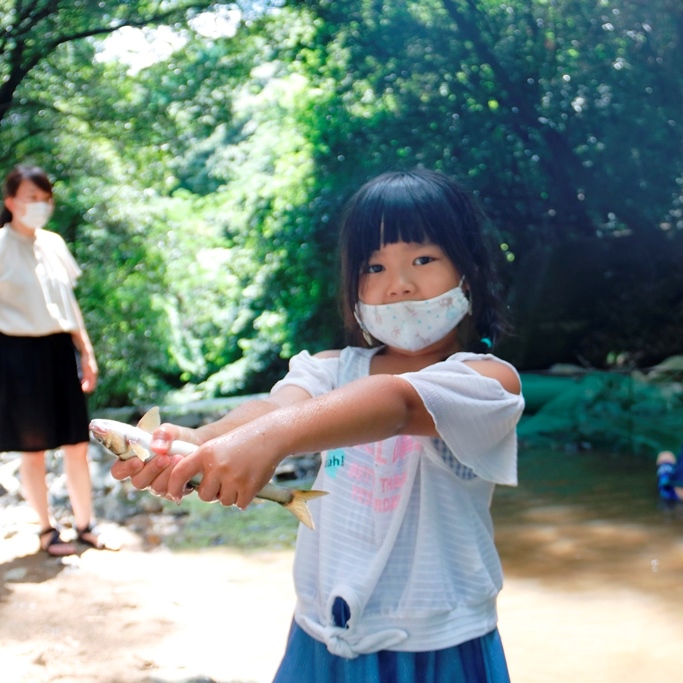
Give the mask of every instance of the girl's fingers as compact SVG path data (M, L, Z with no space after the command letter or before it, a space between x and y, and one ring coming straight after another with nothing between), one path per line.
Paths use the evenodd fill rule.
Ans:
M163 455L167 454L171 446L173 440L177 439L177 428L173 425L167 423L163 424L155 430L152 436L152 441L150 445L151 450L158 454Z
M256 496L252 495L245 496L244 494L238 494L233 504L241 510L245 510L248 506L253 501Z
M151 483L149 488L153 494L163 497L168 496L168 482L172 470L169 466L161 472Z
M217 478L205 477L202 481L197 489L197 493L201 500L208 502L214 502L219 499L219 495L221 490L221 483Z
M141 470L133 476L131 476L131 481L135 487L141 490L151 488L153 484L167 468L169 470L173 460L166 456L159 455L146 462ZM160 491L161 489L158 483L156 489ZM161 491L160 495L164 495L166 491ZM158 482L162 482L161 478Z
M217 498L223 506L229 507L236 504L237 498L236 493L232 488L224 489L221 487L218 493Z
M197 474L204 474L202 470L202 461L194 454L185 458L180 458L170 474L168 481L168 493L171 498L176 501L180 501L183 496L187 494L187 484ZM196 490L200 498L206 501L215 498L217 492L220 485L218 481L216 484L211 499L205 497L209 491L209 482L207 477L203 477L202 481Z
M142 462L136 459L132 459L125 461L118 460L112 465L111 472L113 477L118 480L123 480L132 477L141 470L144 466Z

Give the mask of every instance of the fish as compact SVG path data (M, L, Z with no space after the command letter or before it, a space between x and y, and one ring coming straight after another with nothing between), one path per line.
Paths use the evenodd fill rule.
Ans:
M161 424L159 408L155 406L145 413L136 426L115 420L100 418L91 419L89 426L90 432L97 441L120 460L126 460L135 457L146 463L157 455L151 449L152 434ZM306 502L328 494L326 491L293 489L269 482L257 493L257 499L276 502L285 508L307 527L314 530L315 525ZM188 456L198 449L197 445L175 439L171 444L168 453L172 455ZM189 488L196 489L201 481L201 475L196 475L188 483Z

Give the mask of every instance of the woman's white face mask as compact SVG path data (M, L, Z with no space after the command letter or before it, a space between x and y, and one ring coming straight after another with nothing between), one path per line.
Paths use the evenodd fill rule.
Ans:
M396 348L412 352L421 350L437 342L454 329L471 310L471 305L462 288L464 276L457 287L433 298L419 301L404 301L387 304L371 305L358 301L355 316L363 332L368 333L378 341Z
M24 209L23 216L16 215L16 219L23 225L30 229L35 230L42 228L46 225L52 213L53 209L52 205L47 202L23 202L18 199L16 203L23 205Z

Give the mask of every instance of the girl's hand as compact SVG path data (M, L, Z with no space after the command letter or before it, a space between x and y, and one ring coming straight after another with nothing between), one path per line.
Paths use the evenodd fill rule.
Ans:
M202 479L197 489L198 496L205 502L219 501L226 506L235 505L242 509L246 508L258 493L271 479L282 456L276 452L275 448L265 443L261 432L248 425L204 443L195 453L180 460L174 467L167 481L168 498L179 501L186 492L185 484L195 475L200 474Z
M171 447L173 441L181 441L199 446L203 441L197 430L168 423L163 423L154 431L150 446L154 453L162 455L167 455Z
M111 469L112 475L116 479L121 480L129 478L134 487L140 490L150 489L156 495L168 498L168 480L175 464L182 460L182 456L174 456L158 455L145 463L134 457L125 461L120 460L114 463Z
M167 497L168 489L168 481L174 465L183 458L179 455L169 455L168 452L174 440L181 440L191 443L195 443L197 439L195 430L178 426L168 423L164 423L154 431L152 437L151 448L154 452L155 456L145 463L135 457L128 460L115 462L111 470L114 477L120 480L130 478L132 485L141 490L149 489L156 495Z
M285 406L301 403L311 398L309 393L295 386L287 386L273 394L266 400L247 401L216 422L194 429L164 423L153 432L150 448L157 455L145 464L136 459L115 463L112 468L112 475L118 479L129 478L137 489L150 489L155 493L178 502L190 491L185 485L196 475L201 474L201 482L197 488L198 496L206 502L220 501L224 505L246 508L256 495L271 480L277 465L288 453L278 451L276 436L282 433L282 421L271 426L270 437L266 438L262 419ZM173 441L182 441L197 445L198 449L188 456L168 455Z

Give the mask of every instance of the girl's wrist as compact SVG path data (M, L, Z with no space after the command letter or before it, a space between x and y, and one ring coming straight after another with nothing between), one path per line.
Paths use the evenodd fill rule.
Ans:
M200 445L216 437L218 435L214 433L213 434L212 425L208 424L193 429L191 428L185 428L183 435L187 435L186 437L189 442Z

